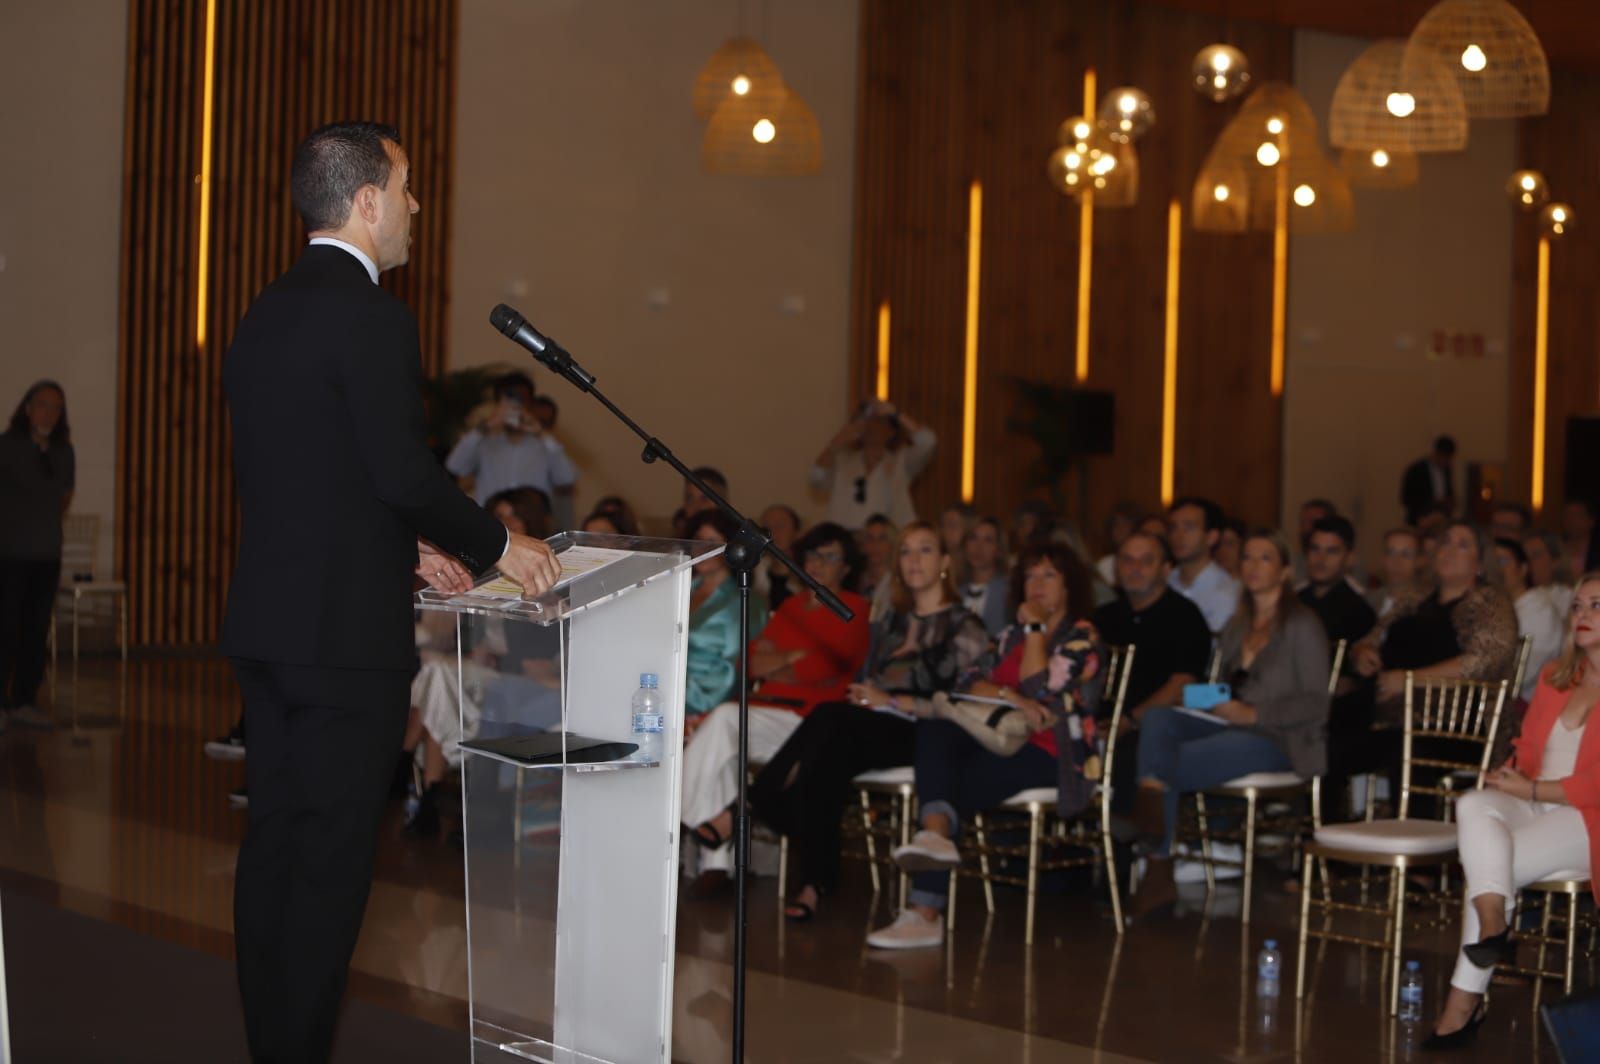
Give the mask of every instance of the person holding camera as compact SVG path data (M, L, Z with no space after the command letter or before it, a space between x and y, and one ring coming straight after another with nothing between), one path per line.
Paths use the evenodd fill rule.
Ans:
M832 438L816 460L810 473L811 483L829 496L824 519L858 532L872 515L883 514L897 527L904 527L918 520L910 495L910 485L930 462L937 443L935 434L884 400L866 400L847 424Z
M511 373L495 382L493 406L484 422L464 433L445 461L446 468L457 477L474 477L473 495L480 505L501 492L517 488L532 487L544 492L547 498L554 498L560 489L570 489L578 475L558 438L546 430L536 414L533 381L524 373Z

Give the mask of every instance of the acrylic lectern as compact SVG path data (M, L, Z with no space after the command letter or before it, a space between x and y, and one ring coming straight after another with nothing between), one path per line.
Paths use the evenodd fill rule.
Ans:
M455 650L425 655L423 668L453 673L460 705L469 992L473 1062L667 1062L670 1053L685 661L692 566L723 549L722 544L564 533L549 540L563 566L559 584L533 601L494 574L463 595L424 590L416 597L419 609L454 614ZM663 723L658 756L648 760L634 740L631 702L644 673L658 676Z

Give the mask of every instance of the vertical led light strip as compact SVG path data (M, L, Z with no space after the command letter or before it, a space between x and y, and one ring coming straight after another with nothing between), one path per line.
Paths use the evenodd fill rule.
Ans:
M1181 227L1182 211L1179 199L1175 197L1169 202L1164 348L1161 469L1160 491L1163 506L1170 506L1175 496L1175 437L1178 342Z
M970 184L969 201L968 261L966 319L961 499L970 503L975 497L975 452L976 446L979 294L981 266L982 183L975 180Z
M1532 444L1531 505L1536 514L1542 509L1544 498L1547 382L1550 239L1541 236L1538 247L1538 256L1534 361L1533 426Z
M1080 194L1080 231L1075 378L1079 385L1087 381L1089 374L1090 352L1090 326L1093 247L1093 188L1087 185ZM1096 74L1091 66L1086 70L1084 78L1084 117L1093 122L1097 113L1096 100Z
M204 63L200 184L196 292L196 347L204 347L207 337L208 297L210 243L210 213L212 182L212 135L214 96L216 0L207 0Z
M878 312L876 398L881 401L887 401L889 397L890 339L890 303L885 299L880 305Z
M1272 397L1281 397L1284 389L1288 224L1289 182L1288 138L1286 133L1278 138L1281 145L1275 184L1275 205L1273 239L1273 279L1272 302L1270 385Z

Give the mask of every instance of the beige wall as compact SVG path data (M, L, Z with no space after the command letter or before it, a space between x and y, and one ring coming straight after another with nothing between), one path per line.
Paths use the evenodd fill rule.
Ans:
M735 503L752 512L780 499L813 513L803 482L810 460L842 419L846 394L857 0L771 3L762 40L787 80L808 101L821 126L825 164L818 177L757 179L706 175L699 164L703 127L690 110L691 85L702 64L735 28L734 0L462 0L450 356L455 367L523 357L487 325L488 310L506 300L575 353L610 396L691 465L715 464L729 476ZM534 377L561 405L560 433L583 470L578 510L601 494L621 492L644 513L668 514L678 503L681 486L669 471L640 464L640 444L588 397L539 369ZM764 21L749 4L752 29Z
M30 383L44 376L59 380L67 393L77 461L76 511L102 515L101 567L110 564L116 434L117 333L124 79L126 64L126 5L120 0L6 0L0 7L0 140L6 147L6 163L0 167L0 392L0 416L7 418Z
M1501 190L1514 165L1515 128L1512 122L1474 121L1467 151L1424 156L1419 184L1395 191L1355 190L1356 222L1353 233L1297 237L1291 241L1284 464L1284 521L1292 528L1300 501L1318 495L1327 496L1358 525L1359 551L1370 563L1376 559L1381 533L1401 520L1398 484L1404 467L1425 452L1436 433L1449 432L1458 440L1458 491L1464 490L1465 462L1504 462L1507 451L1507 357L1512 210ZM1296 36L1296 85L1324 120L1339 76L1368 41L1301 30ZM1430 338L1435 329L1484 335L1488 351L1483 359L1429 358Z

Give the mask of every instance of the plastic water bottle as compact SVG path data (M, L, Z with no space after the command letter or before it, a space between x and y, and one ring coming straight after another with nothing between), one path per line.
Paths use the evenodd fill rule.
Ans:
M1275 999L1279 996L1282 959L1275 939L1267 939L1258 954L1257 963L1257 996L1264 999Z
M664 717L662 699L659 689L659 679L657 674L645 673L640 676L640 686L633 696L631 702L631 723L632 741L639 747L632 760L647 763L660 763L663 749Z
M1406 961L1399 988L1399 1018L1404 1023L1416 1023L1422 1019L1423 996L1423 985L1419 961Z

